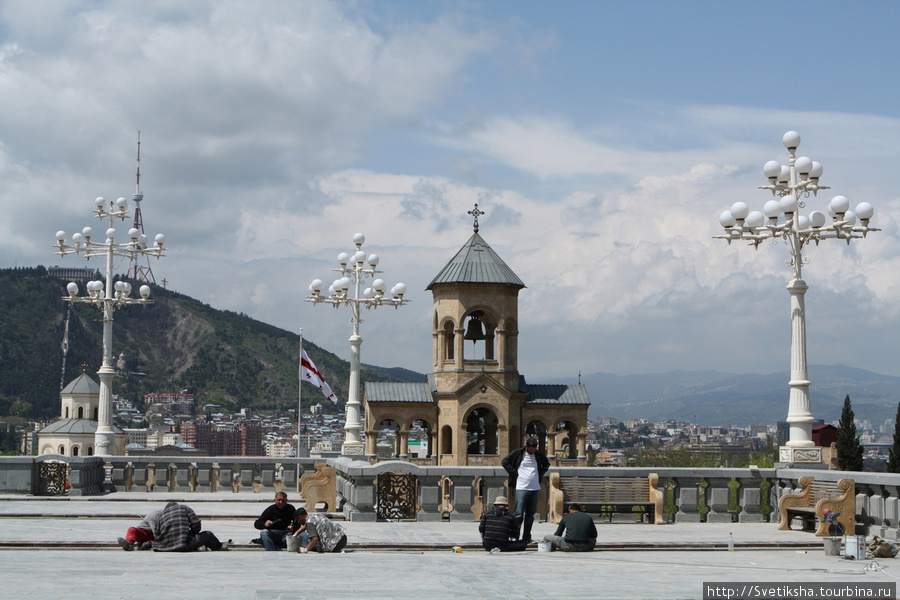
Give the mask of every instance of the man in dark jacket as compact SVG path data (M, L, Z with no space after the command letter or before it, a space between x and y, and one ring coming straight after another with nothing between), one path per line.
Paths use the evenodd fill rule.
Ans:
M479 528L482 537L483 547L487 551L497 548L501 551L521 551L526 549L526 542L518 540L512 542L510 538L518 537L518 526L515 518L508 510L508 502L506 496L497 496L493 507L484 511L481 517Z
M198 550L201 546L205 546L210 550L227 550L227 546L221 543L211 531L201 531L201 522L193 510L187 506L170 501L158 516L158 528L153 541L153 550L163 552L169 551L182 552Z
M528 438L524 447L513 451L502 460L501 464L509 474L509 489L515 491L515 514L517 525L524 524L521 539L528 543L532 542L531 531L538 503L542 478L551 465L546 455L537 449L538 443L535 438Z
M287 493L278 491L275 496L274 504L267 507L255 522L254 527L261 532L259 540L267 551L276 551L286 547L286 535L292 531L292 524L294 520L295 509L292 505L287 503Z

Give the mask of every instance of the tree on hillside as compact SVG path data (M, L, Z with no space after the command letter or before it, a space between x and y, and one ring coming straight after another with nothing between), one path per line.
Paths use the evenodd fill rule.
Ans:
M838 468L845 471L863 471L863 448L860 442L855 423L849 395L847 395L844 401L837 434Z
M895 418L895 426L893 438L893 445L889 452L889 457L886 468L887 472L900 473L900 402L898 404L897 414Z

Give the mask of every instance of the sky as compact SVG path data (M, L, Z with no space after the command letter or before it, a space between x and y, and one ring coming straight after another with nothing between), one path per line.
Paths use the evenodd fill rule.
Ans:
M830 239L804 253L809 364L842 364L900 376L896 347L900 332L900 36L900 2L545 1L240 1L0 0L0 266L96 266L80 257L54 255L55 232L106 228L91 213L95 196L130 198L136 189L137 136L140 131L142 214L146 234L165 233L168 256L150 263L156 280L219 309L235 311L303 335L321 347L349 359L350 310L304 302L312 279L334 280L337 254L354 250L353 234L365 233L364 251L378 253L388 287L404 281L409 305L364 312L362 362L431 372L432 298L425 288L473 233L472 208L478 203L480 234L526 284L519 297L519 369L531 383L605 371L622 375L690 370L769 374L790 369L789 250L781 243L752 247L720 241L718 215L739 200L759 210L770 197L761 167L769 160L788 161L781 136L791 129L802 134L799 152L825 165L821 184L832 188L806 200L809 210L822 210L836 193L875 205L874 233L849 245Z

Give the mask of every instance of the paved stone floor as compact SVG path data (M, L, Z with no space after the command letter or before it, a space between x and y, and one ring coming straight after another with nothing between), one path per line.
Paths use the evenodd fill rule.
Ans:
M825 555L821 542L809 533L778 531L776 524L599 524L601 550L583 554L527 552L490 554L478 550L477 523L465 521L410 523L343 523L348 533L348 551L342 554L308 555L268 553L247 544L256 534L251 523L271 499L258 494L239 494L222 503L223 495L117 494L97 498L56 501L0 496L0 599L146 599L159 600L199 598L269 600L333 599L580 598L703 598L703 582L819 582L848 583L896 582L900 575L900 559L854 560ZM237 544L230 552L178 554L121 551L114 541L143 514L169 499L184 500L204 519L204 527ZM537 523L535 537L554 532L553 524ZM733 532L737 550L730 552L725 549L729 532ZM36 543L31 548L14 547L23 540ZM450 550L455 544L466 547L460 554ZM429 550L408 549L412 542Z

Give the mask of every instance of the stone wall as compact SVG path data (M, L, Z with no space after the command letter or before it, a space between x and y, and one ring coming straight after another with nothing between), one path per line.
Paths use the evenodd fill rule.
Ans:
M723 522L746 523L778 521L777 500L781 495L798 492L797 480L806 474L829 482L852 477L856 483L856 535L877 535L894 540L900 539L900 474L792 469L733 469L552 467L563 475L633 477L655 472L659 475L659 488L665 493L664 516L669 522ZM316 458L290 459L262 457L72 457L46 455L22 457L0 457L0 494L35 494L38 463L57 460L68 464L68 496L131 491L215 492L224 494L243 489L270 495L282 488L289 493L296 489L298 474L315 472ZM324 461L336 469L337 506L330 510L343 513L350 520L376 520L378 505L376 479L381 472L399 472L416 476L414 517L419 520L474 520L500 495L506 495L507 474L501 467L469 466L452 467L419 465L403 461L386 461L372 464L343 457ZM543 518L547 517L546 484L538 509ZM616 520L635 518L629 515L615 515Z

